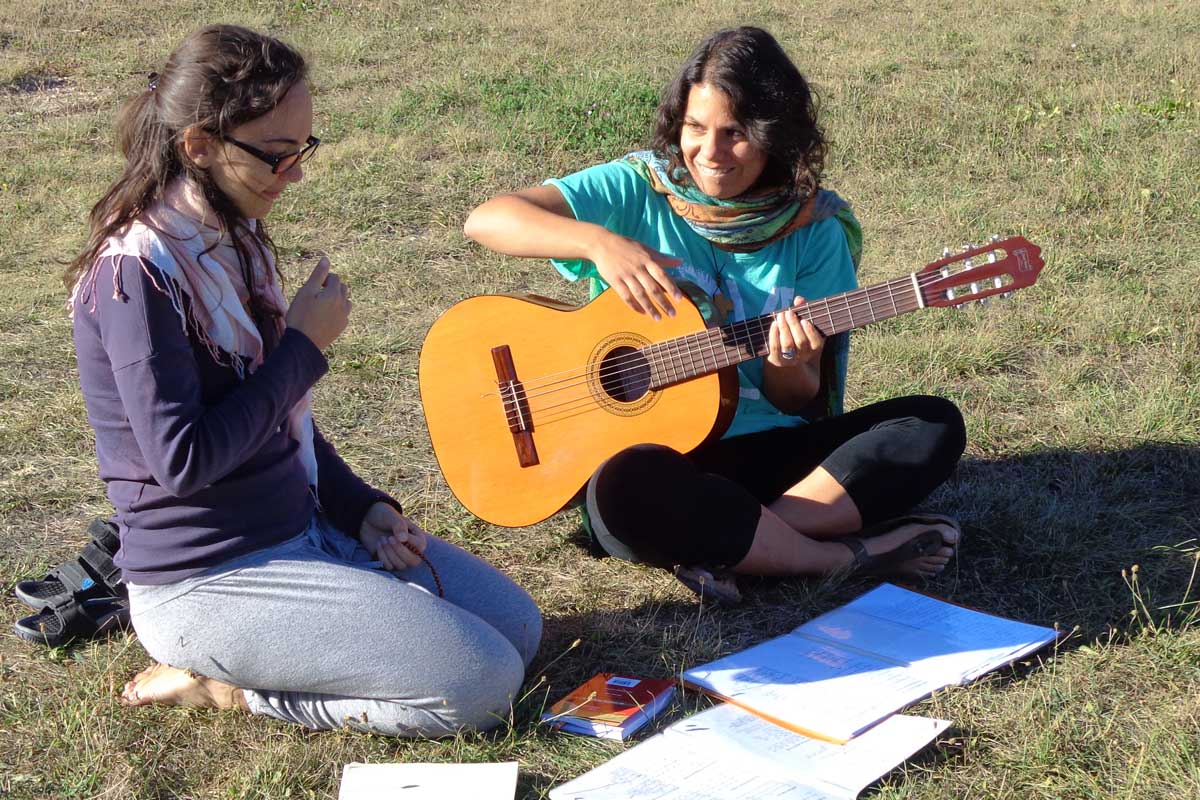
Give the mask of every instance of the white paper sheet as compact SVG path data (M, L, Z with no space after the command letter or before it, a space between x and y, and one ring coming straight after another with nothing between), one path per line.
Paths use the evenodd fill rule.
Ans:
M894 715L842 746L796 734L729 704L722 704L677 723L664 732L669 735L683 736L690 745L708 750L725 763L742 760L791 779L806 784L831 796L853 799L864 788L925 746L950 725L948 721L914 716Z
M349 763L344 768L338 800L446 800L450 798L470 798L474 800L511 800L515 797L518 768L517 762L456 764L402 763L371 764Z
M1041 647L1056 637L1054 630L999 618L885 584L785 635L684 672L685 681L752 710L784 726L837 741L847 741L894 712L940 688L968 681Z
M901 716L892 717L847 745L835 745L794 734L726 703L672 725L662 733L625 752L596 769L550 792L551 800L754 800L852 800L866 786L923 747L950 724L946 721Z

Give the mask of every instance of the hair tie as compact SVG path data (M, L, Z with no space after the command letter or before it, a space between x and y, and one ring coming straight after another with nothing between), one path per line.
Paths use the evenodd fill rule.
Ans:
M151 71L153 72L148 73L148 82L147 87L149 91L153 92L157 87L159 80L159 73Z

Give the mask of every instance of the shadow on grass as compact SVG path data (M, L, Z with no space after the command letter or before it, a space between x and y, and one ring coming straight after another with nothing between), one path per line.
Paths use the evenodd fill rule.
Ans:
M1190 607L1193 574L1200 545L1200 447L1151 442L1126 449L1103 451L1050 450L994 460L965 458L954 477L922 506L960 517L965 534L958 558L941 578L915 588L984 611L1035 624L1080 630L1060 646L1070 647L1126 627L1134 609L1166 628L1186 624ZM873 584L863 581L749 580L746 604L732 609L699 609L686 603L644 606L630 611L585 613L547 620L548 640L564 645L574 638L598 637L591 663L624 670L670 662L670 654L652 646L678 638L667 629L691 631L692 643L733 649L784 633L809 618L849 600ZM581 528L571 537L585 559L593 552ZM630 567L629 581L637 581L643 568ZM1130 587L1136 563L1136 592Z
M1122 627L1143 600L1159 624L1178 625L1187 619L1186 606L1171 615L1161 609L1195 599L1189 595L1200 533L1200 447L1148 442L1128 449L1101 451L1050 450L993 461L965 459L956 476L929 501L964 519L965 537L956 569L929 588L935 593L986 611L1041 625L1079 626L1081 639L1091 639L1114 627ZM1137 564L1140 600L1121 573Z

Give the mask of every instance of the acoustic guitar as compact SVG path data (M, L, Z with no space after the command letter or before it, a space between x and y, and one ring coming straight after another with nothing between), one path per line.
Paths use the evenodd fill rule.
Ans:
M641 443L659 443L685 453L722 434L732 417L738 398L737 364L768 353L767 334L775 313L725 325L715 318L711 301L692 285L681 285L692 302L675 302L676 314L658 321L628 308L615 292L607 291L581 308L537 296L485 295L461 301L442 314L428 332L420 355L419 380L422 403L435 454L451 491L470 512L490 523L510 527L530 525L546 519L569 504L601 463L624 448ZM1043 265L1040 248L1015 236L945 256L914 273L865 288L807 302L796 310L827 336L924 308L959 306L1033 285Z

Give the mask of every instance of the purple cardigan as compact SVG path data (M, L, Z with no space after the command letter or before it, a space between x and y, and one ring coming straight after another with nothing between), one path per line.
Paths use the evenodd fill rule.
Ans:
M153 283L171 280L143 259L119 256L100 259L91 291L80 291L74 310L74 338L81 386L90 423L95 430L97 461L120 527L121 547L115 560L130 584L172 583L243 554L277 544L303 532L316 507L296 443L287 433L287 412L329 368L324 356L304 334L288 327L277 346L254 373L240 381L232 368L219 365L183 325L169 298ZM377 501L399 504L357 477L322 436L314 431L320 506L333 525L355 537L368 508Z

